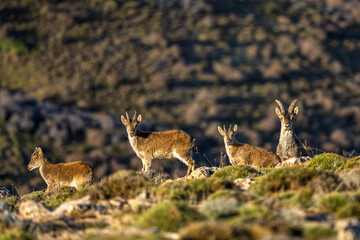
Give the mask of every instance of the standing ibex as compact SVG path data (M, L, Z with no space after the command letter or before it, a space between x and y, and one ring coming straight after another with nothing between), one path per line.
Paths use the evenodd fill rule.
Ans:
M279 105L280 109L276 106L276 115L280 118L281 124L281 130L279 142L276 153L284 160L295 157L306 156L312 156L313 154L311 148L307 145L306 140L304 146L294 132L293 123L295 118L298 113L298 107L294 107L299 99L295 99L290 105L287 111L285 107L279 100L275 100L278 105Z
M232 129L231 124L227 131L223 126L223 130L219 125L218 130L223 137L227 154L232 165L242 165L240 164L248 165L252 167L265 168L270 168L275 166L281 163L280 159L277 155L262 148L251 146L247 144L238 143L235 137L238 126L236 124Z
M27 167L31 171L37 168L39 168L42 177L46 183L47 187L46 192L50 192L61 186L75 187L77 190L89 185L92 183L94 176L94 172L90 165L86 163L80 161L68 163L64 163L52 164L48 162L42 151L40 147L36 147L34 152L32 155L31 160Z
M138 124L142 121L142 117L140 114L136 119L136 111L131 120L126 112L126 119L122 114L121 119L127 130L129 141L136 154L142 161L143 165L142 172L147 172L150 168L152 160L156 158L161 159L166 159L177 158L188 166L186 176L190 174L191 171L195 169L195 162L191 157L193 153L197 153L197 147L195 143L195 139L191 136L183 131L177 130L173 130L161 132L146 132L138 129Z

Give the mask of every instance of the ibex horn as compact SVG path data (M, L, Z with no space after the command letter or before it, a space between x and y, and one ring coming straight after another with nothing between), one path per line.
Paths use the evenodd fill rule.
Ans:
M280 101L276 99L277 100L275 100L278 105L279 106L282 113L285 113L286 112L286 108L284 106Z
M296 104L298 100L297 98L296 100L295 100L290 104L289 108L288 112L289 110L289 113L292 113Z
M230 124L229 129L230 131L232 128L232 124Z
M133 119L136 119L136 112L135 110L133 117Z
M126 111L126 115L127 121L131 121L130 120L128 113Z
M224 132L226 130L225 125L224 123L223 128Z

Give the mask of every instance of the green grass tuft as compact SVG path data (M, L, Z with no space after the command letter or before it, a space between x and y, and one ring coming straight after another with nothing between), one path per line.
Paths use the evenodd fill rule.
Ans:
M251 204L248 204L238 209L238 215L231 220L231 223L235 224L240 225L258 220L269 220L274 219L276 218L276 214L268 208L264 206L259 206Z
M29 233L22 230L16 229L17 228L9 230L8 230L1 234L0 235L0 240L35 240L36 238Z
M360 156L357 157L353 158L352 158L348 160L336 169L338 170L336 171L341 171L343 170L356 168L360 168Z
M150 227L156 227L162 230L167 231L176 231L192 222L197 221L203 220L206 218L202 214L191 208L185 203L172 201L166 201L158 204L154 206L142 215L139 217L138 224L143 227L149 228Z
M220 190L229 189L235 188L232 181L230 181L218 178L206 178L204 179L195 179L187 181L176 181L166 184L160 186L152 189L152 194L155 199L161 200L165 199L174 200L182 200L192 202L198 202L206 198L210 195Z
M8 52L23 53L27 53L29 50L27 46L22 42L17 40L7 39L0 39L0 50L2 50Z
M303 236L307 239L311 240L324 239L328 238L333 237L336 235L336 231L332 228L329 226L308 226L310 227L305 227L303 230Z
M338 167L345 163L346 163L347 159L346 157L336 154L332 153L322 153L324 154L320 154L311 159L307 167L319 170L335 171Z
M293 190L297 190L304 187L308 187L311 191L319 190L329 192L336 188L336 186L341 182L338 176L332 173L310 168L292 167L294 168L286 168L276 169L257 179L250 187L253 192L258 195L264 195L268 193L272 193L282 191Z
M324 196L318 203L319 206L329 211L335 212L340 208L346 205L348 201L348 197L345 194L336 192L332 192Z
M348 203L337 210L335 217L337 219L347 218L352 217L360 218L360 202L350 202L352 203Z
M235 180L235 179L247 177L251 175L260 175L260 171L259 173L256 169L249 167L251 166L243 165L237 165L233 166L228 166L221 168L212 175L212 178L220 178L228 180Z

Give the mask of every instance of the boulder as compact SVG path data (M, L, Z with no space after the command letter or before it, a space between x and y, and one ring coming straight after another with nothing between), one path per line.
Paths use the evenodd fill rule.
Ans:
M335 226L335 230L337 230L337 239L346 240L356 240L360 239L360 222L358 219L354 218L346 218L348 219L343 219L336 221Z
M217 167L208 167L202 166L204 167L199 167L194 170L194 172L193 170L189 176L186 176L186 179L194 179L205 178L209 177L216 172L219 168Z
M245 191L250 187L251 183L255 181L255 179L251 177L246 177L248 178L239 178L234 180L234 184L240 188L240 189Z
M21 216L25 219L30 219L36 222L40 222L45 218L46 218L50 217L51 211L46 208L45 206L38 202L36 202L32 200L28 200L21 203L20 202L19 208L19 212Z
M311 159L312 158L308 156L304 156L306 157L291 158L283 161L278 165L274 168L279 168L293 166L306 166L309 162Z

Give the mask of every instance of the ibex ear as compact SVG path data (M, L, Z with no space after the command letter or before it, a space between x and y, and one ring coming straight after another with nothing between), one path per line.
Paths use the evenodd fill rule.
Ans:
M36 152L41 153L42 153L42 149L40 147L36 147L35 150Z
M293 111L295 115L297 115L299 110L298 107L295 107L294 111Z
M219 126L218 127L218 132L222 135L224 135L222 128Z
M281 118L282 114L282 113L278 107L276 107L275 111L278 117Z
M137 120L139 122L143 121L142 120L142 116L140 115L142 114L138 115Z
M122 115L121 116L121 120L124 125L128 124L127 123L127 122L126 118Z
M232 130L235 132L237 132L238 126L236 124L234 125Z

